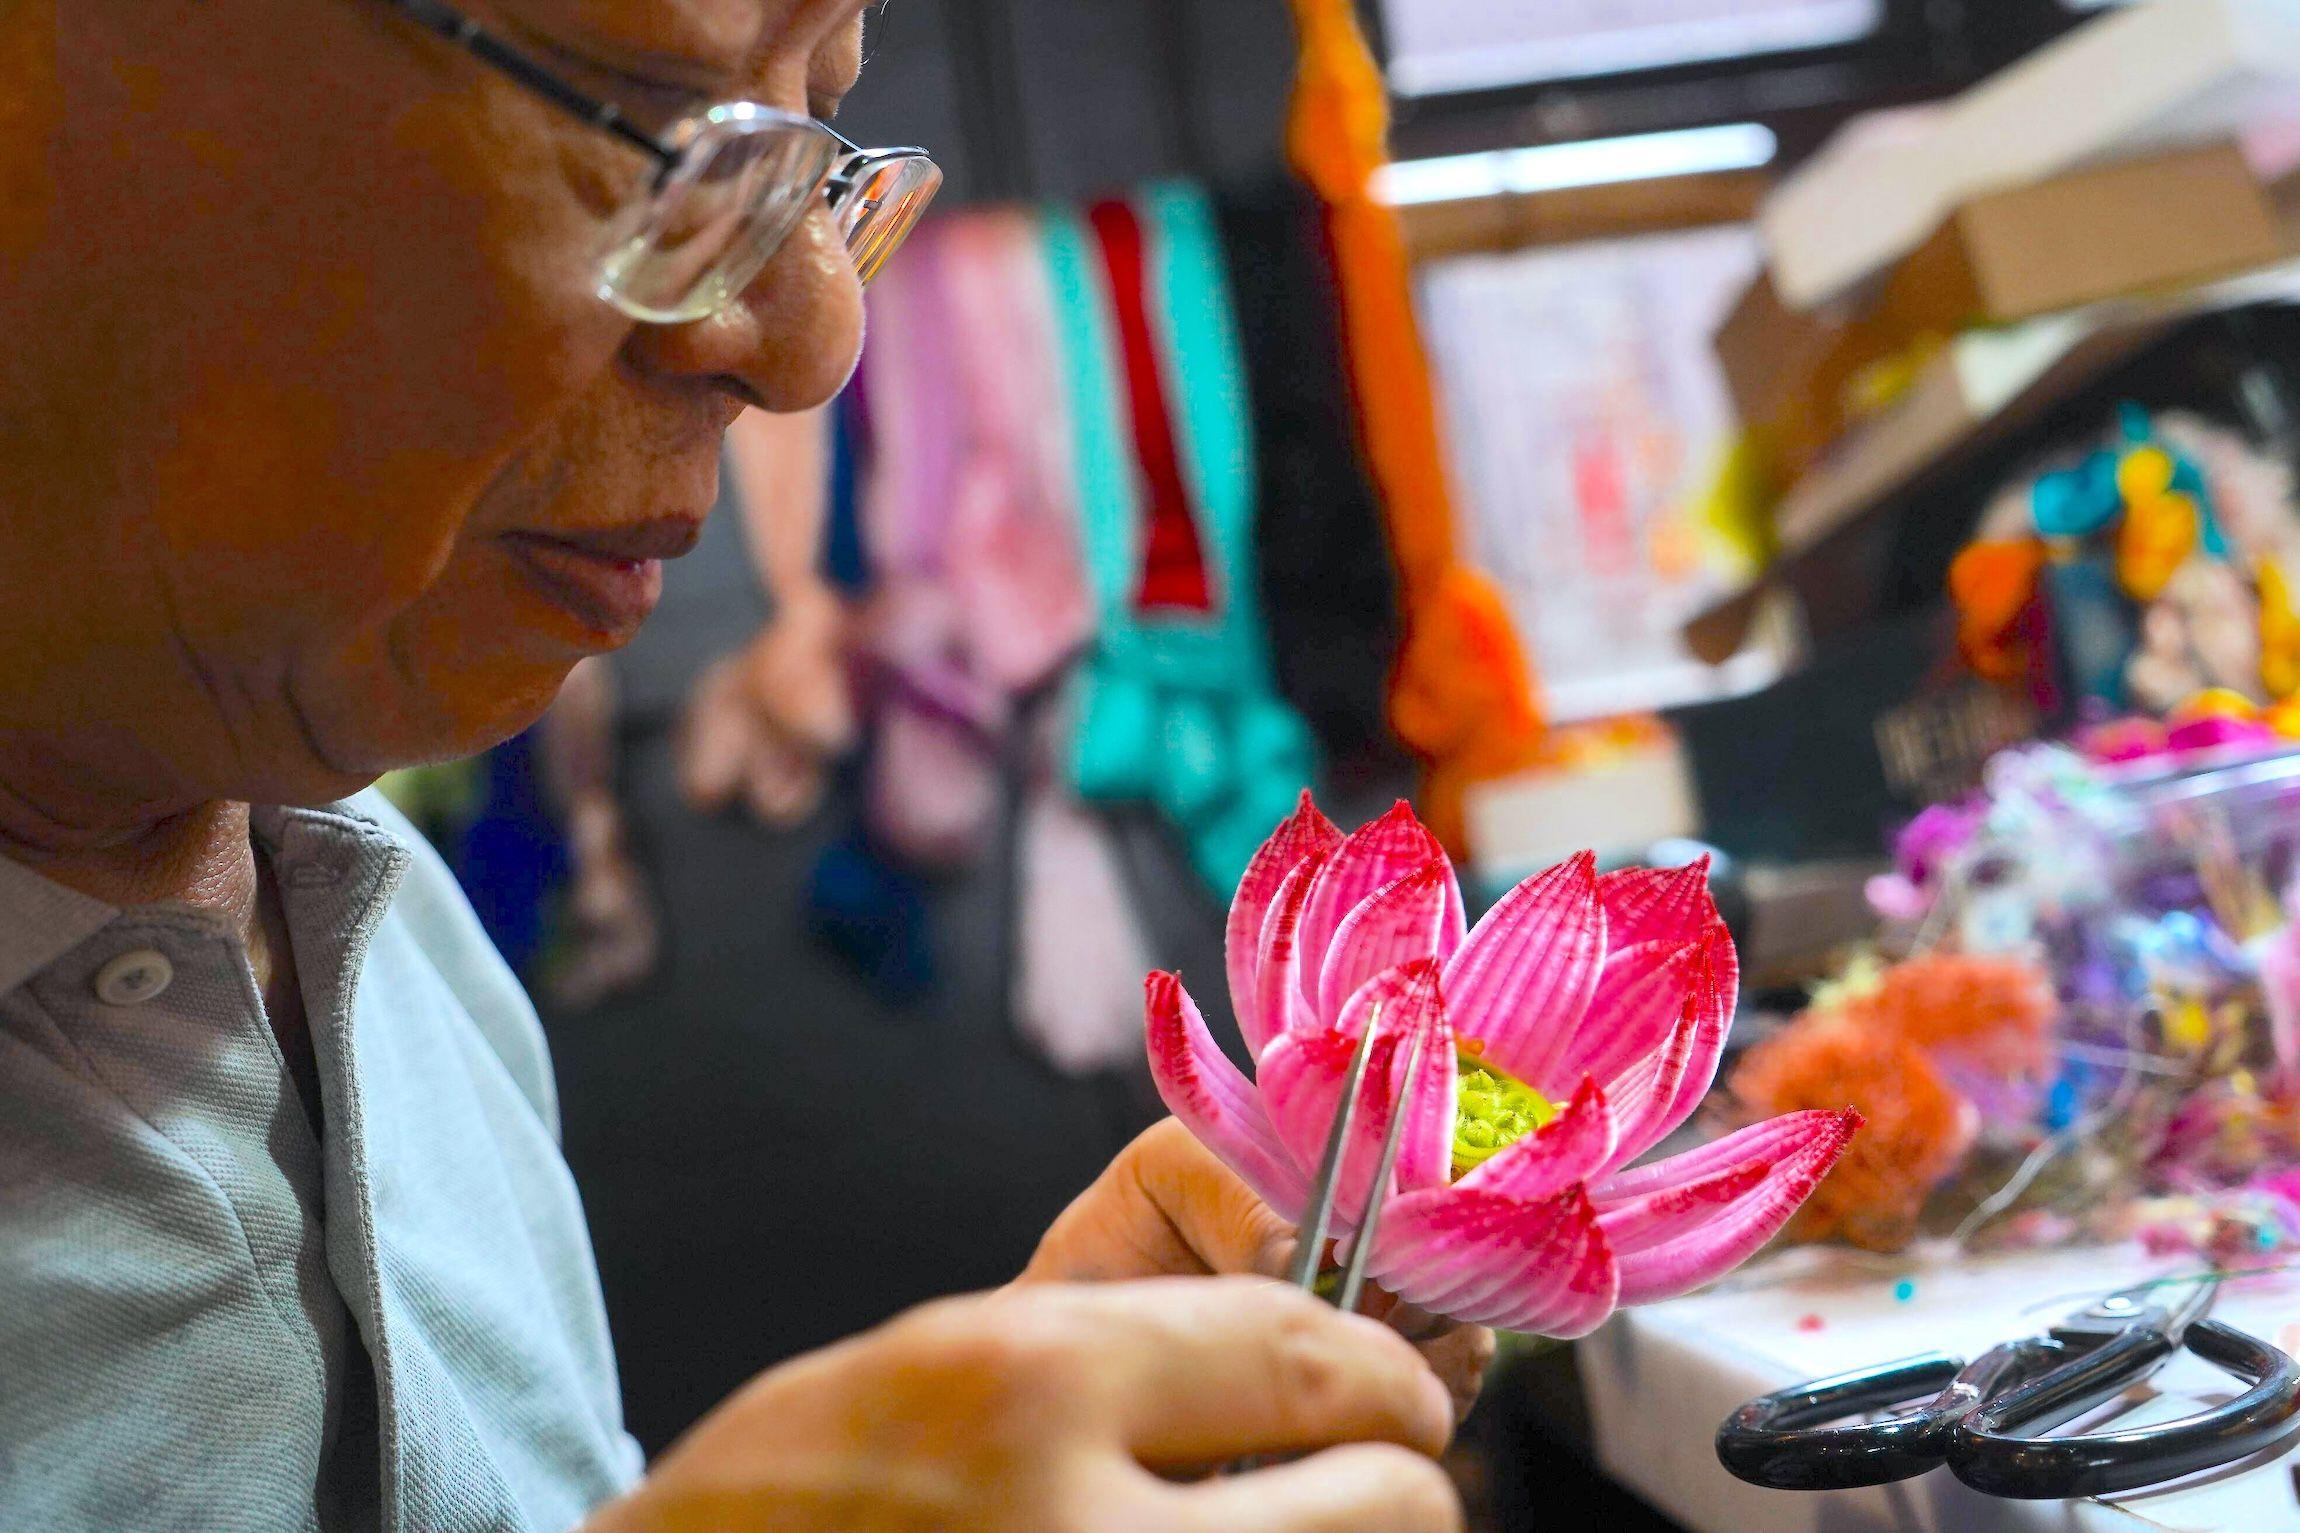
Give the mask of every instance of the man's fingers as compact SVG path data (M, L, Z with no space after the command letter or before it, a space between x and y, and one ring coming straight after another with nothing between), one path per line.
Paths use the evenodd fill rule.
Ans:
M1188 1533L1458 1533L1465 1526L1459 1501L1444 1471L1429 1460L1399 1448L1372 1444L1335 1448L1286 1465L1170 1490L1174 1514L1159 1525Z
M679 741L678 764L681 789L689 805L700 812L715 812L731 801L740 786L751 728L741 703L731 662L721 661L706 672L689 700L684 728Z
M1451 1395L1408 1343L1374 1321L1343 1314L1291 1288L1255 1279L1147 1282L1099 1292L1123 1295L1107 1380L1122 1439L1140 1461L1158 1468L1211 1464L1250 1455L1302 1452L1350 1442L1387 1441L1436 1456L1449 1440L1455 1416Z
M753 741L744 780L744 796L753 815L763 824L777 827L795 824L810 815L820 798L826 775L822 764L761 725Z
M1497 1348L1494 1333L1484 1327L1460 1325L1415 1344L1427 1365L1448 1389L1453 1398L1457 1423L1466 1420L1479 1398Z
M1052 1225L1023 1276L1026 1281L1116 1281L1165 1275L1235 1274L1282 1277L1294 1247L1294 1230L1177 1121L1169 1119L1140 1135Z
M1283 1277L1297 1245L1293 1227L1264 1203L1256 1193L1178 1120L1168 1118L1139 1136L1121 1159L1120 1168L1135 1178L1149 1203L1162 1214L1188 1249L1210 1273Z

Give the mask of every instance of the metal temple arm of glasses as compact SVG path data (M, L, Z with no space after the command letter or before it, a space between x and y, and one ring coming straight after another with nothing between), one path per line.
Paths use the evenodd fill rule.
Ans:
M580 90L483 28L477 21L441 0L387 0L395 9L568 114L609 133L645 153L667 168L678 160L678 152L629 122L618 107Z

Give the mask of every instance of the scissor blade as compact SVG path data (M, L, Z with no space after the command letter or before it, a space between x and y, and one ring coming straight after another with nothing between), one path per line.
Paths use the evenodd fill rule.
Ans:
M2144 1283L2110 1294L2068 1317L2053 1329L2055 1334L2067 1337L2093 1337L2113 1335L2138 1326L2151 1325L2161 1328L2176 1346L2189 1325L2208 1315L2218 1292L2219 1275L2207 1272Z
M1299 1235L1300 1242L1288 1280L1306 1292L1314 1289L1330 1227L1348 1141L1354 1122L1357 1102L1371 1052L1379 1013L1370 1018L1353 1057L1311 1193L1311 1202Z
M1388 1196L1406 1117L1407 1096L1417 1075L1429 1035L1427 1028L1418 1031L1411 1045L1367 1203L1336 1301L1338 1307L1346 1312L1355 1312L1362 1294L1371 1253Z

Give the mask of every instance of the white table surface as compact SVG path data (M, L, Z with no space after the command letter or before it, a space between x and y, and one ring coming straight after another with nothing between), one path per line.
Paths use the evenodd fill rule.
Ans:
M2165 1487L2080 1502L2019 1502L1983 1497L1940 1469L1899 1485L1833 1492L1777 1492L1737 1482L1716 1461L1712 1439L1719 1423L1743 1401L1802 1380L1936 1349L1968 1357L2000 1341L2034 1333L2115 1287L2198 1266L2119 1247L1982 1259L1913 1256L1901 1264L1817 1251L1788 1252L1737 1276L1725 1289L1623 1314L1580 1344L1580 1367L1591 1408L1599 1457L1607 1472L1694 1533L2274 1533L2300 1529L2293 1473L2300 1451L2295 1446ZM2293 1350L2300 1346L2300 1272L2241 1279L2223 1289L2215 1317ZM2169 1419L2232 1397L2243 1386L2184 1352L2129 1398L2119 1426ZM1915 1285L1909 1300L1896 1300L1894 1286L1904 1277Z

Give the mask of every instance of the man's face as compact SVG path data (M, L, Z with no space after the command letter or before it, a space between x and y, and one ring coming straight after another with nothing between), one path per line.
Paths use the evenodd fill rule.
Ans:
M48 701L0 711L0 732L78 708L78 722L152 743L189 788L214 796L299 798L340 791L395 765L465 753L531 722L575 661L628 640L660 584L653 556L684 550L714 500L720 433L744 404L798 411L830 397L847 377L860 340L860 294L829 216L816 212L739 303L704 323L637 328L594 295L604 232L652 168L642 155L552 109L374 0L0 0L0 95L16 59L30 58L33 160L0 161L0 655L35 658ZM467 0L472 14L575 83L656 125L707 99L751 98L795 112L832 110L859 67L862 0Z

